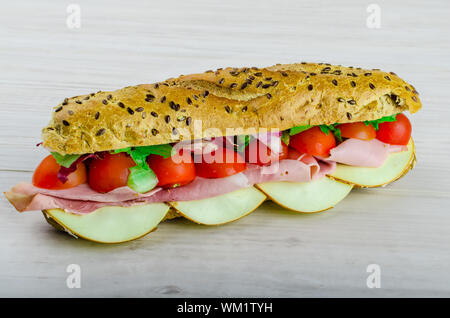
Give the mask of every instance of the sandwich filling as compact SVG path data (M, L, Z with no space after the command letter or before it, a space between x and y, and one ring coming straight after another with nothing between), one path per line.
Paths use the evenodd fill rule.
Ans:
M381 166L391 153L405 151L411 136L411 125L406 115L398 114L371 121L316 126L302 125L280 132L183 141L172 144L125 148L91 154L61 156L54 152L43 160L34 172L32 183L20 183L5 194L18 211L26 211L59 208L67 212L80 214L89 213L105 206L120 206L124 207L158 202L189 201L213 197L258 184L277 181L294 182L308 182L322 178L333 173L337 164L352 166L376 168Z

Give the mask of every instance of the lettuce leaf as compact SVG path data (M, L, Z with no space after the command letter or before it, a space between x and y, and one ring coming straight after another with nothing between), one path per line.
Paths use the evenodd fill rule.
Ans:
M282 132L281 140L287 145L289 145L290 139L290 134L287 130Z
M145 193L149 191L155 187L158 183L158 179L155 174L148 166L144 167L137 165L136 166L129 168L130 172L128 179L127 184L130 188L139 193Z
M248 135L238 135L237 138L236 150L239 152L243 152L248 145L250 141L250 136Z
M338 123L334 123L336 124L328 125L321 125L319 126L322 132L323 132L328 135L331 132L335 137L337 139L340 141L342 141L341 131L340 130L337 126L340 124Z
M368 126L369 124L373 126L375 130L379 131L379 124L385 122L392 122L396 121L396 116L399 114L395 114L390 116L385 116L376 120L370 121L364 121L364 123Z
M167 158L171 156L172 146L168 144L163 145L157 145L137 147L128 147L111 151L111 153L115 154L123 152L128 153L137 165L131 168L130 169L130 174L128 178L128 186L137 192L142 193L148 192L156 186L158 182L158 180L155 174L147 164L146 159L150 154L155 154Z
M66 155L62 155L56 152L51 152L52 155L55 159L57 163L61 166L66 167L64 168L69 168L77 159L81 157L81 155L71 154Z
M303 126L298 126L290 128L289 133L290 136L292 136L299 133L304 131L307 130L313 126L309 125L301 125Z

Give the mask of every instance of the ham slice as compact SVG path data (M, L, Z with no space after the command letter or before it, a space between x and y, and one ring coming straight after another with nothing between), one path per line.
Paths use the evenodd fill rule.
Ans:
M72 213L89 213L105 206L123 206L121 207L160 202L198 200L216 196L261 183L275 181L307 182L321 178L333 172L336 167L336 162L355 166L378 167L383 164L389 153L406 150L406 146L394 146L385 144L377 140L365 141L354 139L348 139L332 150L329 158L314 157L310 155L301 155L297 158L286 159L269 166L260 166L249 164L246 171L229 177L216 179L209 179L197 177L192 183L178 188L170 189L157 188L145 194L140 194L127 187L122 187L105 194L99 193L91 189L86 183L74 188L63 190L49 190L37 188L27 183L20 183L4 194L19 212L26 211L59 208ZM189 144L185 149L195 153L195 150L202 152L206 150L203 145L197 146Z
M134 200L110 203L112 202L99 202L79 200L73 200L55 197L53 196L42 194L29 195L17 193L10 191L5 193L6 197L19 212L39 210L59 208L71 213L78 214L83 214L92 212L104 206L120 206L122 207L146 203L140 203Z
M379 167L383 164L390 153L408 150L406 146L399 146L386 144L376 139L374 139L367 141L351 138L346 140L330 151L330 157L323 159L328 162L333 161L339 163L355 166L366 167Z
M90 201L99 202L119 202L131 200L139 198L149 197L163 189L159 188L156 188L144 194L141 194L136 192L127 186L117 188L107 193L100 193L92 189L85 183L73 188L61 190L49 190L36 187L31 184L25 182L21 182L12 188L10 192L12 192L27 195L31 195L42 194L65 199Z

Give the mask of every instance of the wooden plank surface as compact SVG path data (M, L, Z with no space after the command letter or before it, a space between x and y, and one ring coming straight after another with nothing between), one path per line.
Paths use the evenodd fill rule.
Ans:
M235 223L219 227L197 226L185 220L166 221L153 233L140 240L118 245L99 245L58 233L46 224L40 213L17 213L4 198L0 199L1 220L0 225L0 296L135 296L139 297L204 296L284 296L288 297L333 296L381 297L404 296L450 296L449 246L450 240L450 169L447 162L450 156L448 125L450 114L448 87L450 80L449 1L378 1L381 11L381 29L369 29L366 25L368 3L357 1L290 1L286 0L230 1L77 1L81 9L81 29L69 29L66 25L66 2L45 0L38 2L17 0L0 4L0 97L0 188L6 190L19 181L30 179L32 170L46 153L34 145L40 141L40 130L50 118L50 108L66 97L101 90L110 90L133 84L152 82L174 76L225 66L258 66L301 61L314 61L382 69L395 72L415 85L421 96L425 108L412 118L418 161L417 168L401 180L385 188L354 191L333 210L315 215L300 215L286 211L269 202L247 217ZM82 289L69 289L66 285L66 266L73 263L81 265ZM369 289L366 285L368 264L379 264L381 269L381 289Z

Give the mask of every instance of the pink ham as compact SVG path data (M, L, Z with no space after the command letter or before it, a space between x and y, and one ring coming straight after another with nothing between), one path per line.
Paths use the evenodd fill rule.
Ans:
M152 196L162 189L160 188L156 188L144 194L141 194L136 192L127 186L121 187L113 190L107 193L100 193L92 189L85 183L73 188L61 190L49 190L35 187L31 184L25 182L21 182L12 188L11 192L27 195L43 194L46 195L65 199L90 201L101 202L119 202Z
M406 146L395 146L386 144L376 139L368 141L350 138L346 140L330 151L330 157L323 159L328 162L333 161L339 163L355 166L368 167L379 167L383 164L390 153L407 150Z
M226 178L214 179L207 179L198 177L190 184L175 189L165 189L157 188L145 194L139 194L127 187L119 188L105 194L94 191L86 184L68 190L48 190L37 188L30 184L24 183L19 184L5 194L18 211L24 211L60 208L73 213L89 213L105 206L128 206L158 202L197 200L224 194L259 183L274 181L307 182L321 178L333 172L336 167L336 162L357 166L377 167L383 164L389 153L407 150L405 146L394 146L385 144L377 140L365 141L354 139L348 139L335 148L331 150L331 156L327 158L320 158L301 154L297 160L286 159L269 166L260 166L249 164L246 171Z
M105 206L129 206L139 204L133 200L129 201L117 202L113 203L109 202L99 202L79 200L73 200L55 197L48 195L42 194L28 195L11 192L4 193L6 197L19 212L39 210L59 208L71 213L80 214L89 213Z
M228 177L217 179L207 179L198 177L191 183L182 187L171 189L162 189L160 188L151 195L136 197L131 200L102 202L90 200L84 193L84 199L73 200L68 198L73 196L58 193L58 191L52 191L41 189L40 193L31 190L32 185L25 186L23 182L20 187L16 186L10 191L5 193L6 197L15 207L20 212L27 211L60 208L72 213L89 213L105 206L120 206L124 207L129 206L150 203L174 201L180 201L197 200L215 196L230 192L250 186L247 177L242 173ZM28 187L28 191L17 192L14 188L22 190ZM102 194L96 192L96 197Z

